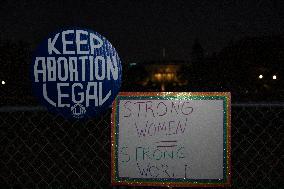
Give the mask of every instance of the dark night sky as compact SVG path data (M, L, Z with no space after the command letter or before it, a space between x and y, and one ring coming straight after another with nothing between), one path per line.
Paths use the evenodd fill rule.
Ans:
M111 2L101 1L70 1L16 0L2 0L0 10L1 38L5 40L10 38L14 40L23 40L35 45L45 38L48 34L63 27L70 26L77 26L91 29L98 32L110 40L117 50L123 61L133 61L152 60L161 57L162 53L162 47L166 48L166 54L169 59L188 59L192 44L195 38L199 38L201 43L207 52L211 53L219 50L226 46L231 40L236 40L248 36L256 36L278 34L284 34L284 2L278 1L247 0L239 1L224 0L220 1L214 0L192 0L182 1L174 0L168 1L164 0L146 1L115 1Z

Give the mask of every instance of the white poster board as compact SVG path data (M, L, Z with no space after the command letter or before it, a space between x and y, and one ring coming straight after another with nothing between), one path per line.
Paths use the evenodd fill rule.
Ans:
M120 93L113 105L112 122L112 184L117 185L137 185L160 186L226 186L230 184L230 93Z

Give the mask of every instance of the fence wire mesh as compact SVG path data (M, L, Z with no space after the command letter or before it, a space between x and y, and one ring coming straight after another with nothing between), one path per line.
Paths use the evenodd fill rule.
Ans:
M100 117L85 121L69 121L59 116L56 116L45 111L40 108L2 108L0 112L0 123L1 127L0 142L0 184L1 188L111 188L110 183L110 110ZM264 106L254 105L250 106L244 105L235 105L232 109L232 188L280 188L284 185L283 178L283 132L284 105L270 105Z

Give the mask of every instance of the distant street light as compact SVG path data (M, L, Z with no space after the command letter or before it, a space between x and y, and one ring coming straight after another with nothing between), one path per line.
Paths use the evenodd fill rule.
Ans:
M263 77L263 75L259 75L259 79L262 79Z
M4 85L7 83L4 81L2 81L1 84Z
M276 80L277 78L277 76L275 75L273 75L273 80Z
M138 64L136 63L130 63L130 66L136 66Z

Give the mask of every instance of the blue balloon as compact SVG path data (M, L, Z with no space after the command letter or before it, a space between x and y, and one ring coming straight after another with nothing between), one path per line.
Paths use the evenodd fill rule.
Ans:
M33 55L31 67L31 76L33 92L46 107L51 111L62 115L68 118L85 118L97 116L104 112L112 103L119 91L121 85L122 69L120 59L115 49L109 41L98 33L89 29L75 28L68 28L54 33L49 36L38 46Z

